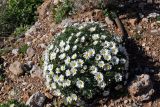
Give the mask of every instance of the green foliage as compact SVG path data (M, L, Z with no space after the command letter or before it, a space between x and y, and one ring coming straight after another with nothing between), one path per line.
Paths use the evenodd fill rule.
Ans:
M19 53L23 54L24 55L29 47L27 44L22 45L19 49Z
M64 0L64 2L59 3L56 8L55 6L53 10L54 19L56 23L59 23L68 15L69 11L70 13L72 9L72 5L71 1L67 0Z
M7 35L11 34L16 28L22 25L22 26L29 25L33 24L35 20L37 6L41 4L42 2L42 0L8 0L6 5L4 9L2 10L1 8L0 13L0 35L4 36Z
M158 16L157 19L157 21L160 21L160 16Z
M5 102L7 103L0 104L0 107L29 107L25 105L26 104L21 103L16 100L11 100L9 101Z
M0 74L0 82L5 80L5 79L4 75Z
M29 26L24 25L26 26L22 26L21 24L21 26L16 28L12 35L16 36L16 37L21 35L25 32L27 31L28 27Z

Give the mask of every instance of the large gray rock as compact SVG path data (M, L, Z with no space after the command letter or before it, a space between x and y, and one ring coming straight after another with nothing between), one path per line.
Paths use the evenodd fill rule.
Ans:
M26 105L28 105L30 107L43 107L46 99L45 95L39 92L37 92L31 96L26 103Z
M153 84L151 80L149 75L145 74L143 74L139 76L135 76L137 77L132 82L128 89L131 96L136 99L142 101L150 100L152 95L154 94Z
M9 68L9 72L10 70L13 74L18 76L23 74L24 73L21 67L21 63L17 61L16 61L10 65Z

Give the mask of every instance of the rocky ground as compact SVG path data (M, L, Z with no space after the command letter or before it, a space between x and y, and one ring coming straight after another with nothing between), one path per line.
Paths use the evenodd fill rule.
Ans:
M108 29L115 32L110 33L121 35L120 29L118 29L114 21L111 20L103 15L103 11L99 9L89 9L89 7L83 9L78 13L64 20L60 24L56 24L53 20L51 8L54 2L51 0L46 0L38 9L39 16L38 20L25 34L20 37L16 39L11 37L3 39L3 42L0 43L1 48L4 50L1 56L4 60L3 64L5 67L5 71L4 73L5 77L4 81L0 81L0 102L4 102L10 99L16 99L25 103L30 104L32 103L34 107L38 104L42 106L50 107L50 102L55 99L51 92L45 87L43 76L42 65L42 54L46 47L50 42L54 34L63 28L66 23L89 21L98 21L106 24ZM117 98L102 99L98 101L96 105L102 107L160 107L160 86L159 88L160 80L160 22L156 18L160 15L156 12L151 12L147 14L132 15L135 17L128 17L128 13L125 13L119 16L123 23L129 35L129 40L126 42L127 50L129 54L130 62L130 66L129 71L131 76L126 89L129 93L122 96L118 96ZM24 49L27 45L27 51L23 53L23 51L20 52L21 48ZM131 6L128 10L132 10Z

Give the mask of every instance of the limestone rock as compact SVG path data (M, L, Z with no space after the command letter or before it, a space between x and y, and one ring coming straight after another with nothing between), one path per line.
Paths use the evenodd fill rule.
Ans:
M24 73L21 67L21 63L17 61L16 61L10 65L9 68L9 69L13 74L18 76L23 74Z
M37 92L31 96L26 103L26 105L28 105L30 107L43 107L44 103L46 99L45 95L39 92Z

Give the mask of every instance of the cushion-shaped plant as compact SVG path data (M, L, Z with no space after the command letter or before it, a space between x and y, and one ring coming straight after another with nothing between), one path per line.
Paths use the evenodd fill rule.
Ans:
M51 44L47 48L44 54L44 65L43 63L44 71L44 75L46 79L46 83L47 87L54 91L54 95L62 97L67 104L71 104L76 102L82 99L87 100L93 98L96 94L101 94L110 88L112 84L123 82L124 74L124 70L125 72L128 62L126 52L121 42L121 37L111 35L105 28L102 24L95 22L88 23L84 23L80 24L76 23L72 25L65 27L65 29L53 37L56 37Z

